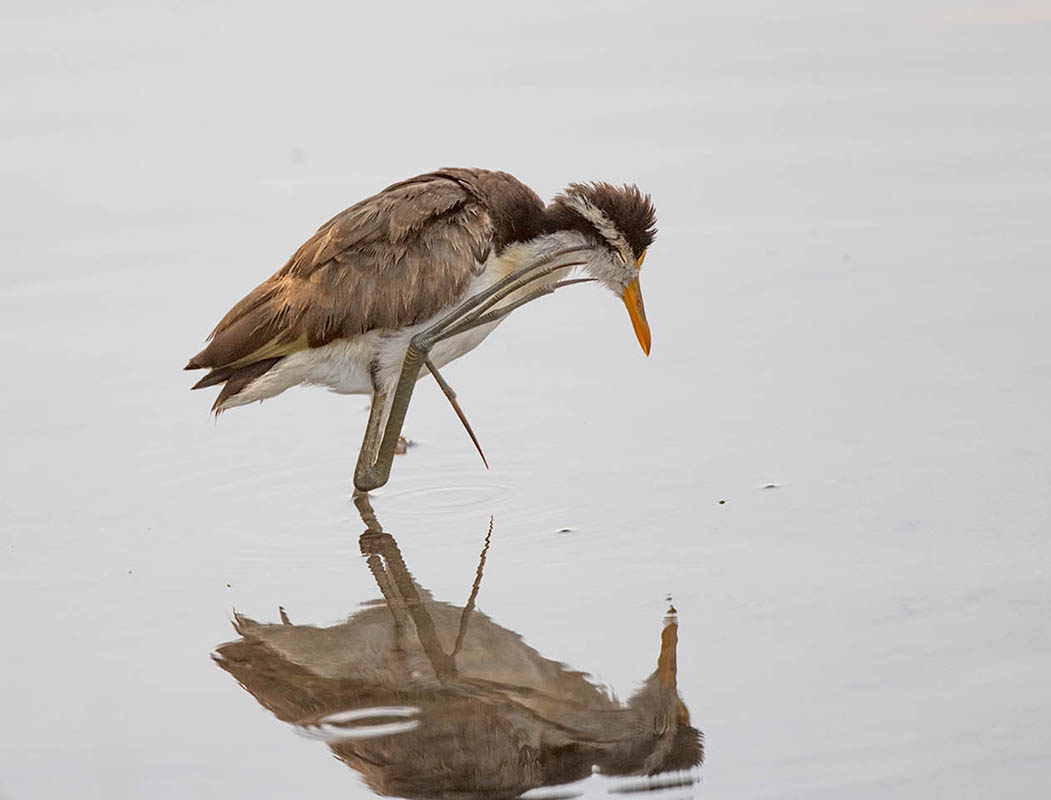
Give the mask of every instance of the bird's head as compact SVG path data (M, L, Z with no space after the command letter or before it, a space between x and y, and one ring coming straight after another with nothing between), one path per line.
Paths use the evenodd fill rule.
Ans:
M650 198L633 185L616 186L606 183L572 183L552 201L547 211L550 226L555 230L574 230L584 234L594 249L583 269L624 301L642 350L649 355L651 338L639 282L639 275L646 253L656 234L656 214Z

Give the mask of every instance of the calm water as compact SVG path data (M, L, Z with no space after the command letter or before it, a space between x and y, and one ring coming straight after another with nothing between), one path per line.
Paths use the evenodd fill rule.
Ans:
M612 771L611 741L638 743L642 714L678 703L636 701L650 675L669 676L706 748L703 768L662 775L661 797L1034 797L1051 782L1051 598L1048 263L1051 210L1051 15L1041 3L824 3L793 4L532 4L505 11L334 6L9 4L0 11L0 202L4 247L0 316L5 372L2 411L0 750L0 798L370 797L361 764L440 754L442 724L479 736L463 752L497 761L471 774L517 777L500 756L510 729L530 744L591 732L585 759ZM436 386L421 383L406 425L414 446L371 502L384 533L366 533L349 485L367 411L365 400L302 389L212 421L181 367L220 315L335 211L397 179L445 164L507 169L548 197L572 179L633 180L654 196L661 230L642 275L654 352L642 357L622 306L593 287L577 287L521 310L475 352L446 369L493 466L487 473ZM642 778L595 775L551 791L592 796L654 787ZM332 756L343 748L368 757L354 770Z

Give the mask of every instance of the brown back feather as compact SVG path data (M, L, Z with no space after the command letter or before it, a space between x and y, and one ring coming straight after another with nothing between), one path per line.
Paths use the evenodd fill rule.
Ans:
M187 368L236 368L377 329L398 328L426 320L460 298L495 244L539 233L544 206L533 192L508 174L481 170L447 169L399 182L341 212L326 223L294 253L285 266L246 296L226 314L209 337L211 343L189 361ZM532 220L523 227L522 216Z

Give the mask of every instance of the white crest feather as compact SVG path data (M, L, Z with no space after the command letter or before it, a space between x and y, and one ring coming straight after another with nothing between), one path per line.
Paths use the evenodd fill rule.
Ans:
M625 265L632 261L634 257L630 245L610 218L587 198L578 194L571 194L564 197L564 203L579 213L592 224L603 238L614 247Z

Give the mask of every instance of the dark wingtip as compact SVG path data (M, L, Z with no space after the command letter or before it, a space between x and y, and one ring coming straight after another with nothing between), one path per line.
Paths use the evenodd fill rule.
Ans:
M232 367L218 367L212 369L194 384L190 389L198 389L203 388L221 383L229 379L237 372L237 369Z
M211 371L194 384L191 388L191 390L197 390L212 385L217 381L213 380L214 375Z
M212 409L218 416L227 400L240 392L253 381L264 374L279 361L282 357L274 357L241 367L224 367L214 368L201 379L193 388L201 388L225 382L224 386L217 397Z
M196 362L195 357L191 358L183 369L186 370L191 370L202 369L204 366Z

